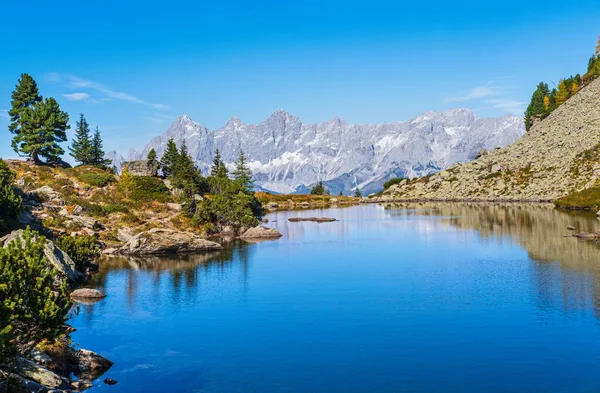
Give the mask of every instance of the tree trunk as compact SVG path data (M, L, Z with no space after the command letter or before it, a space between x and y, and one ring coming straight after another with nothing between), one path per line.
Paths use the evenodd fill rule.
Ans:
M39 158L38 152L39 151L35 150L31 152L31 157L33 161L36 165L39 165L41 162Z

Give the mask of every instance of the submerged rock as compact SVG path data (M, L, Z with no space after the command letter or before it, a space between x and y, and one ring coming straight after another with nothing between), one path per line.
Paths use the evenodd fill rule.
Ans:
M593 239L600 238L600 233L596 232L597 233L580 232L579 233L572 235L575 237L585 239Z
M327 222L333 222L338 220L334 218L322 217L293 217L288 219L288 221L293 222L298 222L307 221L320 223Z
M110 385L114 385L118 383L117 381L111 378L106 378L104 381L104 383Z
M269 228L262 226L256 226L258 227L251 228L244 232L239 238L246 239L272 239L281 237L282 235L280 232L273 228Z
M179 253L192 253L206 251L219 250L223 247L218 243L207 240L195 234L187 232L180 232L168 229L155 228L139 234L131 238L120 250L121 253L132 255Z

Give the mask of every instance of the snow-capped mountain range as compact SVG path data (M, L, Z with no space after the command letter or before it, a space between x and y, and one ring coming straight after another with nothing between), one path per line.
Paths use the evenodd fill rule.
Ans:
M390 178L422 176L474 158L479 150L507 146L525 133L523 118L511 116L480 119L469 109L454 109L444 112L428 112L410 120L396 123L366 124L349 124L337 117L320 124L303 124L299 118L282 110L277 111L260 124L246 124L234 115L222 128L212 131L193 121L186 115L180 117L161 135L154 138L140 151L129 150L128 160L143 159L152 148L161 156L171 137L179 147L184 140L192 157L204 174L208 172L216 148L220 150L223 161L230 166L235 162L241 148L247 157L257 188L282 193L304 192L321 179L334 195L341 191L348 196L358 186L365 195L382 189L382 184ZM107 156L119 168L124 156L111 151Z

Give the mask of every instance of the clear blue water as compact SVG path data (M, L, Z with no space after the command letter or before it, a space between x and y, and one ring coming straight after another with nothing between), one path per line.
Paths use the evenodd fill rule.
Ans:
M593 217L572 216L544 207L512 206L472 206L456 205L361 206L331 210L272 213L269 224L285 234L277 241L237 244L220 253L185 257L130 259L115 258L104 260L91 285L105 291L109 297L93 305L83 306L71 323L78 329L73 338L80 346L97 351L116 363L106 375L119 381L112 387L97 381L91 392L552 392L600 392L600 246L570 238L565 226L572 224L584 230L600 229L600 222ZM288 223L288 216L334 216L341 221L330 223Z

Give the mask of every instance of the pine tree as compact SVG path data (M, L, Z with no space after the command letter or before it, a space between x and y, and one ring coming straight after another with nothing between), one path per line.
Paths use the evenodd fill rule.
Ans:
M176 187L182 189L186 187L193 189L194 194L197 190L199 180L199 173L194 164L194 162L188 152L185 140L182 142L180 150L176 161L172 168L172 184Z
M92 142L90 138L90 134L89 125L86 120L83 113L81 113L79 121L76 122L77 128L75 131L75 138L72 142L71 147L68 148L71 152L70 155L78 162L83 165L88 165L93 163L92 150Z
M91 144L91 164L94 165L104 167L110 166L112 162L111 160L105 159L105 153L103 149L103 143L100 131L98 127L96 127L93 138Z
M235 170L232 172L233 178L244 192L251 192L253 184L252 176L252 172L246 163L246 159L244 154L241 149L236 164Z
M357 187L355 190L355 194L354 196L358 198L361 198L362 196L360 189Z
M221 158L220 151L217 149L214 157L210 172L210 176L220 178L227 178L228 176L228 171L226 166L224 163Z
M525 120L526 130L529 130L533 124L534 118L538 117L544 114L546 110L544 103L544 97L548 95L549 91L548 86L546 83L541 82L537 87L532 96L531 102L528 107L525 113Z
M70 128L68 124L69 117L67 113L60 110L59 103L53 98L47 98L42 101L38 101L31 106L23 109L19 114L18 125L12 143L13 148L17 153L21 153L30 158L37 164L41 163L40 157L45 158L47 162L53 163L60 161L60 156L64 154L64 149L58 144L67 140L66 130Z
M154 162L156 160L157 156L156 152L154 148L153 148L148 152L147 159L149 161Z
M11 108L8 113L10 117L9 131L17 135L20 133L21 123L21 113L27 108L31 108L35 104L42 101L36 82L30 75L23 73L16 86L12 94Z
M172 174L174 165L175 165L179 158L179 153L176 145L173 139L174 138L170 138L167 144L166 149L162 156L160 161L162 173L164 177L168 177Z
M328 190L325 189L323 181L320 181L312 188L310 193L314 195L323 195L328 194Z

